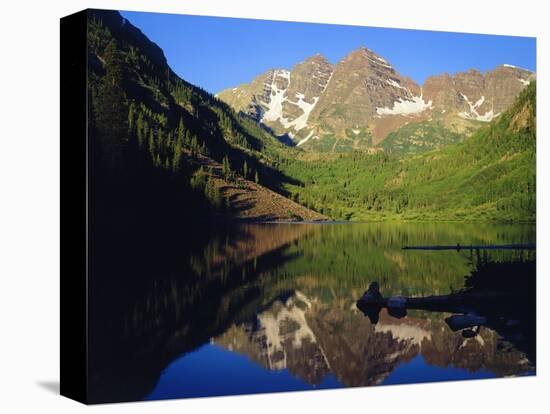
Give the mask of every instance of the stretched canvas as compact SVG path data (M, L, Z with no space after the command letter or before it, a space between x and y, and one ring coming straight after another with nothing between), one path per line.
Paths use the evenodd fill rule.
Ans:
M61 394L86 403L102 403L524 376L536 375L535 289L536 151L536 43L535 38L105 10L86 10L61 19L61 159L62 165Z

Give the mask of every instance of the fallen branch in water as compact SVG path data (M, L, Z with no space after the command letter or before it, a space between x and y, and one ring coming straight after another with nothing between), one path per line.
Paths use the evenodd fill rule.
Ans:
M518 244L496 245L463 245L457 244L455 245L444 245L422 246L405 246L401 248L404 250L469 250L536 250L536 244Z
M379 290L379 286L378 282L372 282L368 289L357 302L357 307L365 313L371 315L377 314L383 308L387 308L390 315L397 317L402 317L406 315L406 310L411 309L455 313L466 313L470 312L480 304L486 305L495 300L512 297L512 293L504 292L474 291L469 290L443 295L438 295L422 297L405 297L401 296L387 297L383 297Z

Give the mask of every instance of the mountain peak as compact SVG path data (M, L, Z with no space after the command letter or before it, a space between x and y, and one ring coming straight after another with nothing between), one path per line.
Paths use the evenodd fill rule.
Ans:
M380 55L371 50L363 46L349 53L340 63L346 63L350 62L363 64L367 64L374 68L378 67L379 69L386 70L394 70L391 64L385 59Z
M383 57L367 47L361 46L351 52L333 66L321 53L317 53L294 65L289 73L271 73L260 76L250 84L229 90L219 96L235 109L246 111L279 135L288 135L299 145L309 142L306 147L310 148L320 142L323 136L332 136L347 142L355 148L376 145L404 125L410 123L444 119L449 122L458 122L458 129L469 127L476 128L480 122L488 122L508 108L522 89L535 79L535 73L509 64L500 65L492 71L482 72L474 68L452 74L445 73L427 78L422 88L414 80L402 75Z
M372 56L380 56L379 54L365 46L362 46L358 48L354 50L353 50L349 53L350 55L355 54L364 54Z
M318 52L313 55L307 58L303 61L303 63L310 62L315 63L315 62L319 63L323 63L330 64L330 63L326 57L322 54Z

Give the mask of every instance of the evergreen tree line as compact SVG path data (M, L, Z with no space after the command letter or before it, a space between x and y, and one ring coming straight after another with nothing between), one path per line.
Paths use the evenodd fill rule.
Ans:
M185 124L183 115L175 128L171 128L167 114L156 112L143 102L127 98L124 88L124 58L116 41L112 39L105 48L103 55L105 75L98 81L98 86L92 93L94 120L93 124L97 126L97 135L100 142L101 166L113 171L129 168L128 159L136 167L146 170L150 167L163 170L176 180L183 184L181 192L187 188L203 195L214 210L222 210L229 207L229 203L224 198L211 173L206 173L200 165L199 156L209 157L210 153L205 140L201 139ZM222 157L222 175L225 180L235 180L238 174L259 184L259 174L257 168L251 167L246 158L242 160L242 164L236 168L232 167L228 154ZM229 117L222 115L220 121L230 134L236 131ZM182 86L178 93L180 98L188 96ZM141 160L139 167L134 161Z

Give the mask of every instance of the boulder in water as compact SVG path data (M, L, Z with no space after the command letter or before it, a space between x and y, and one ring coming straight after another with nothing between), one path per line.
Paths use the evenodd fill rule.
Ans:
M364 293L361 299L363 301L368 303L371 302L378 302L382 300L383 300L383 296L381 295L379 286L378 282L375 281L370 284L368 289Z

